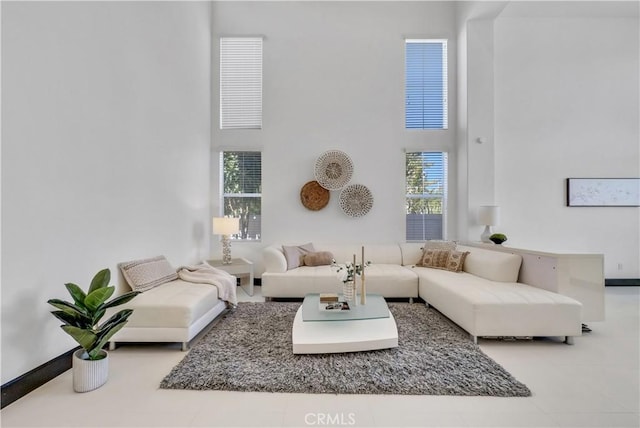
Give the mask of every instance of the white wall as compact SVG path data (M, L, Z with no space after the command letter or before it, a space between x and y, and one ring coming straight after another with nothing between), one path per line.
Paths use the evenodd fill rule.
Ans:
M70 281L86 286L95 272L108 266L115 274L116 262L164 254L176 265L197 261L208 253L210 110L210 4L197 2L124 2L2 3L2 384L73 348L76 344L60 329L46 302L50 297L68 298L63 284Z
M565 178L570 177L640 177L639 134L639 32L636 3L635 16L628 18L602 17L572 17L565 12L560 16L517 17L501 16L495 21L495 159L496 201L502 208L502 223L498 229L508 234L510 246L543 250L604 253L605 257L605 277L610 278L636 278L640 277L639 226L639 208L570 208L565 206Z
M217 121L213 122L213 142L216 149L263 149L263 204L262 243L233 243L232 255L245 255L257 263L257 272L261 273L260 247L276 242L398 242L404 240L404 149L451 150L451 201L450 237L455 233L455 161L456 83L455 3L449 2L262 2L250 3L218 2L213 5L214 64L217 64L218 37L222 35L264 35L264 114L263 129L259 131L219 131ZM404 126L404 37L449 38L450 78L449 131L405 131ZM341 149L352 157L355 167L352 183L365 184L373 192L374 206L366 216L354 219L343 214L339 207L339 191L332 191L329 205L316 213L303 207L299 199L300 188L314 178L313 167L318 156L328 149ZM219 213L218 188L213 188L213 214ZM212 253L219 258L221 246L213 239ZM214 160L212 167L212 181L217 182L218 166ZM214 101L212 118L218 118L218 103ZM218 88L214 84L213 100L218 100ZM218 70L213 68L213 81L218 82Z

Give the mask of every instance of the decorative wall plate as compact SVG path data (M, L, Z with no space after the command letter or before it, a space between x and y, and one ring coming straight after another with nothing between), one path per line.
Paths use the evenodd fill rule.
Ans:
M358 184L354 184L346 187L341 191L340 198L340 206L344 212L346 214L351 217L358 217L366 215L373 206L373 197L371 192L366 186Z
M344 152L336 150L331 150L324 153L316 160L314 172L316 179L320 185L326 189L335 190L343 188L351 179L353 172L353 163L349 156Z
M302 188L300 192L300 199L303 206L310 210L316 211L322 209L328 204L330 197L330 192L316 181L308 181Z

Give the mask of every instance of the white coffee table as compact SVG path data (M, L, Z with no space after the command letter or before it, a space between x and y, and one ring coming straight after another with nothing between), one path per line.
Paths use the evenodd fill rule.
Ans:
M395 320L382 296L372 294L367 296L367 304L363 306L357 305L349 311L329 312L323 312L318 309L319 299L319 294L308 294L298 310L294 319L292 331L293 354L337 353L365 351L398 347L398 332Z

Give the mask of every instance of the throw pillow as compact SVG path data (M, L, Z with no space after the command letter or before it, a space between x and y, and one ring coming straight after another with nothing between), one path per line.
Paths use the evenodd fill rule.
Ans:
M420 266L432 268L436 268L441 269L445 268L448 259L450 254L450 250L442 249L427 249L421 261Z
M151 258L133 261L119 264L121 270L126 281L134 291L146 291L162 284L178 279L177 272L169 263L163 255Z
M423 261L425 257L427 251L431 249L438 250L447 250L452 251L456 249L456 241L434 240L427 240L422 248L422 255L419 261L415 266L424 266Z
M283 252L285 256L287 263L287 271L298 267L303 264L303 256L308 253L315 252L315 250L312 243L308 243L303 245L297 246L283 246Z
M445 269L454 272L462 272L463 267L465 259L469 252L451 251L448 256L445 265Z
M334 257L332 253L327 251L322 251L320 252L311 252L304 255L303 260L303 264L306 266L315 266L330 265Z

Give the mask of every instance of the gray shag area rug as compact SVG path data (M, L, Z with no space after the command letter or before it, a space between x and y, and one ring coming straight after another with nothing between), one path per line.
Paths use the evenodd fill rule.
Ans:
M506 370L486 355L473 343L468 334L438 312L421 304L389 303L389 307L396 320L399 336L399 348L376 351L336 354L294 355L292 351L291 331L294 317L300 303L269 302L265 303L245 303L239 304L236 310L225 315L192 348L187 355L162 381L160 387L166 389L218 390L299 393L440 395L522 397L531 395L530 390L511 376Z

